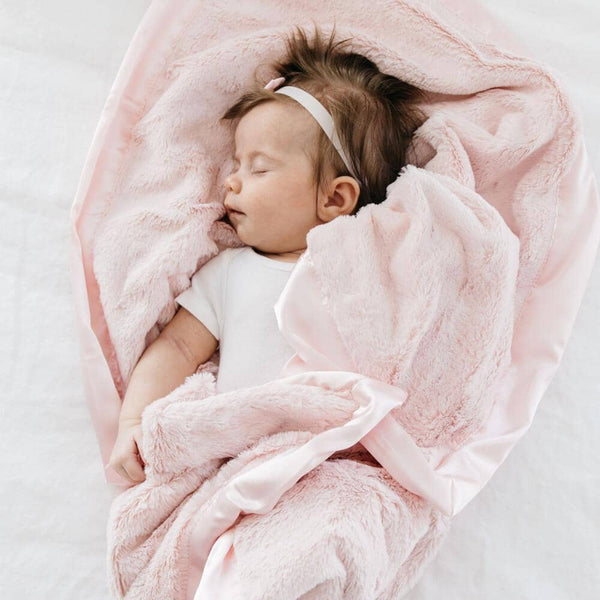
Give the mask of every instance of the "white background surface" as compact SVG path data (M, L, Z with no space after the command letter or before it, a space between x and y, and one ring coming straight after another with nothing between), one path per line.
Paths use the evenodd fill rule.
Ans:
M130 40L148 5L148 0L53 0L3 0L0 6L0 295L2 314L0 373L3 381L0 409L0 587L2 599L107 599L105 526L112 492L104 481L103 467L83 392L69 274L69 213L86 156L105 101ZM411 600L591 600L600 597L600 470L597 459L600 454L600 269L597 263L560 368L542 401L533 425L481 494L454 519L451 534L415 589L407 596ZM561 74L582 114L588 149L597 176L600 172L600 7L594 0L559 2L548 0L506 0L502 3L484 3L530 46L534 56Z

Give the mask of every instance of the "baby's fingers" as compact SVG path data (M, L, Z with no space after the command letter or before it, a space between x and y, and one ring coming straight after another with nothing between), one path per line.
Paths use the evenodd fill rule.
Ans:
M126 460L125 460L122 466L122 469L126 478L135 483L145 480L145 473L141 465L136 456L131 456Z
M144 466L146 463L142 454L142 431L141 424L134 429L132 433L136 446L137 452L142 463Z
M145 480L144 465L139 448L142 438L140 425L127 425L120 424L118 435L109 462L110 466L123 478L133 483L138 483Z

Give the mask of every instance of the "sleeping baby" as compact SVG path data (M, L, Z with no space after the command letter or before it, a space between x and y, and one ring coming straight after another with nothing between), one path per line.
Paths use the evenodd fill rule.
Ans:
M384 201L387 186L395 180L405 163L411 136L425 118L416 103L423 97L421 90L381 71L365 56L339 50L349 39L334 43L335 29L325 42L317 26L311 43L300 28L286 41L287 57L273 66L282 76L248 90L223 116L223 120L238 119L234 139L233 169L225 179L226 220L245 246L225 249L203 265L191 278L191 286L175 298L179 309L154 342L147 347L132 372L119 417L119 432L108 464L125 479L135 484L145 479L141 446L141 414L147 405L178 387L219 349L220 356L216 387L218 393L261 384L276 378L294 352L278 330L274 307L297 261L306 249L306 236L311 229L343 215L354 216L363 205Z

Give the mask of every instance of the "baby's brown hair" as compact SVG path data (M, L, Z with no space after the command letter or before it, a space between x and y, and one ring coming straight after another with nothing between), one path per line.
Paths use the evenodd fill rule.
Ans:
M288 55L270 66L286 81L280 86L291 85L302 88L317 98L331 114L341 143L361 184L361 191L353 215L363 206L372 203L377 204L385 200L387 187L398 177L400 171L407 163L407 153L414 131L426 120L426 116L417 104L426 97L424 91L391 75L384 73L369 59L361 54L344 51L343 47L351 38L335 42L335 25L332 30L329 40L325 41L318 25L314 24L315 34L311 43L302 29L296 26L290 37L284 39ZM318 189L324 189L327 172L321 165L329 165L336 176L351 175L324 131L320 127L316 154L310 152L309 157L313 164L314 182ZM266 89L255 78L255 87L246 92L222 115L221 120L241 118L256 106L266 101L287 103L296 101L286 96Z

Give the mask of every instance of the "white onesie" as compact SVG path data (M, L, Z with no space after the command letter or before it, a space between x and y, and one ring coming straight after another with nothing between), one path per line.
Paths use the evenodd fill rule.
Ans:
M191 286L176 297L175 301L199 319L219 342L220 358L216 387L218 393L249 386L258 385L277 378L282 367L295 352L278 330L274 307L296 263L278 261L259 254L250 247L246 246L239 248L226 248L206 263L192 276Z

